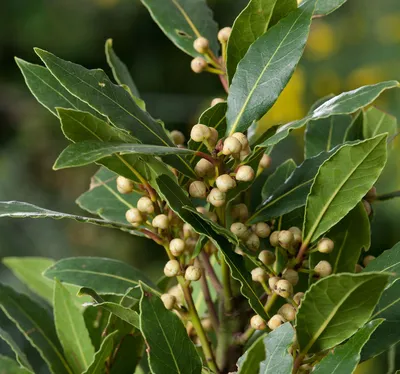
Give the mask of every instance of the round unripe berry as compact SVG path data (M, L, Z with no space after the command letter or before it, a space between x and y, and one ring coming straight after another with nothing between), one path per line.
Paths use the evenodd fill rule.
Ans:
M178 275L180 272L180 265L178 261L176 260L169 260L166 264L164 268L164 272L165 276L169 277L173 277Z
M196 233L191 225L187 223L184 223L183 228L184 237L186 238L189 237L195 237L196 235Z
M232 224L230 228L230 231L240 239L246 239L249 237L249 233L248 229L244 224L239 222L236 222Z
M297 285L299 278L298 272L292 269L285 269L285 270L282 274L282 278L290 282L293 286Z
M163 229L167 229L169 225L169 221L167 215L163 214L158 214L152 221L152 226L155 228Z
M332 268L331 264L327 261L322 260L314 267L314 271L321 277L325 277L330 275L332 272Z
M370 216L372 212L371 204L367 201L363 199L362 202L366 211L368 216Z
M216 223L217 221L218 223L218 217L216 213L214 212L208 211L206 214L208 218L212 221Z
M170 294L162 294L161 297L161 299L166 309L171 310L173 309L176 302L176 298L174 295Z
M125 215L126 219L128 222L133 224L135 223L139 223L143 221L143 218L140 212L137 208L130 208L126 213Z
M235 221L237 219L241 221L246 221L248 218L249 214L247 206L245 204L241 203L233 206L231 212L232 217Z
M216 207L220 207L224 205L226 200L226 194L218 189L219 188L213 188L207 197L207 201L212 205Z
M259 249L260 247L260 240L258 236L256 234L252 233L251 233L249 237L247 239L245 243L250 250L255 251Z
M196 51L201 54L206 54L209 48L209 42L206 38L202 37L199 37L194 41L193 46Z
M179 256L184 252L185 248L185 242L181 239L179 238L175 238L170 241L169 246L171 252L173 256Z
M303 292L300 292L296 293L293 297L293 301L298 305L300 305L301 301L303 298L305 294Z
M137 203L137 208L140 212L148 214L150 214L154 213L154 207L153 203L150 198L144 196L139 199Z
M258 259L266 265L271 265L275 262L276 258L275 254L271 251L267 250L264 250L259 253Z
M272 247L277 247L279 244L279 235L280 231L275 231L271 233L269 240Z
M204 70L208 65L205 59L201 57L195 57L191 62L191 67L192 71L196 73L200 73L204 71Z
M212 331L213 326L212 325L211 319L207 317L201 320L201 324L204 330L207 331Z
M275 287L278 281L280 281L280 278L278 277L270 277L268 280L268 284L271 290L275 290Z
M294 240L294 236L293 233L287 230L283 230L279 232L278 238L279 244L282 248L289 249L291 246Z
M206 159L202 158L197 163L194 169L196 173L200 178L205 177L210 177L214 176L215 172L215 168L214 166L211 162Z
M363 270L364 269L361 265L357 264L355 266L355 273L361 273Z
M266 238L270 235L271 231L270 227L267 223L261 222L252 225L252 229L255 234L259 237L262 238Z
M252 167L247 165L242 165L237 169L235 179L236 177L236 180L245 182L249 182L253 180L255 176L255 173Z
M286 298L290 297L293 293L293 287L291 283L289 281L282 279L277 282L275 286L275 292L280 296L284 298Z
M331 239L327 238L322 238L318 243L317 248L319 252L324 253L330 253L333 251L334 247L334 243Z
M273 316L272 316L270 320L268 322L268 326L271 330L275 330L276 329L284 323L285 321L281 315L277 314Z
M200 181L193 181L189 186L189 192L190 196L197 198L205 198L207 195L207 188L204 182Z
M209 127L206 126L202 124L197 124L192 127L190 137L191 135L191 139L196 142L202 142L210 137L211 133Z
M241 151L242 147L240 141L234 137L233 136L229 136L224 140L222 152L225 155L237 154Z
M293 233L294 238L293 245L295 247L299 245L302 241L302 231L297 227L292 227L287 230Z
M206 215L208 211L207 210L205 207L201 206L197 207L196 206L196 211L202 214L202 215Z
M377 195L376 188L374 185L367 193L364 198L369 202L373 202L376 199Z
M118 192L122 194L127 194L132 192L134 187L134 182L129 179L122 176L118 176L116 180L117 188Z
M210 128L210 136L207 141L208 141L208 143L211 147L215 147L216 143L217 144L219 136L218 132L215 128L211 127Z
M216 183L217 188L223 192L227 192L227 191L236 187L236 183L234 179L232 178L227 174L222 174L217 178L215 183Z
M255 315L251 318L250 323L250 325L253 329L258 330L263 330L266 328L266 324L264 320L261 316L257 315Z
M375 260L376 257L371 255L366 256L363 260L363 263L364 267L368 266L368 265L371 261Z
M249 145L249 143L248 139L246 135L240 132L237 132L231 135L235 138L241 143L242 149L246 149Z
M256 268L254 268L251 272L252 279L254 282L258 282L260 283L264 282L268 279L268 275L267 274L262 268L258 267Z
M264 154L261 159L259 163L259 166L264 169L269 168L272 162L272 160L270 156L266 154Z
M185 141L185 137L182 132L181 132L177 130L174 130L170 132L170 136L172 140L175 145L183 145Z
M248 146L244 148L241 149L243 150L241 150L239 155L240 161L241 161L245 160L247 156L251 153L250 147Z
M174 296L177 302L177 303L182 304L184 303L184 294L182 289L180 285L178 284L172 287L168 290L168 294Z
M296 315L296 310L291 304L287 303L286 303L278 310L278 314L282 316L286 321L292 321L295 319Z
M231 27L223 27L218 33L218 40L223 44L227 42L230 36L232 30Z
M291 232L292 232L293 235L297 235L296 234L300 236L302 236L302 230L299 228L294 226L292 227L291 227L287 230Z
M225 100L221 98L214 98L211 102L211 107L215 106L217 104L225 102L227 100Z
M200 279L202 274L201 273L201 268L192 265L188 267L185 272L185 279L191 281L196 281Z

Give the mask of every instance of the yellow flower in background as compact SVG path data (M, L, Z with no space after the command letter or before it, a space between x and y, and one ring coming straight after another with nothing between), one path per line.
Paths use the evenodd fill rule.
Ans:
M339 94L341 91L341 82L339 76L336 71L330 68L323 69L318 69L313 73L311 86L312 92L315 96L319 98L331 94Z
M310 60L323 60L328 58L338 50L338 40L334 30L329 24L322 20L316 20L312 26L305 53L305 57Z
M400 13L395 13L393 14L387 14L379 18L376 25L375 32L378 39L380 43L385 44L394 44L400 42Z
M352 71L349 75L346 80L346 89L350 90L366 85L374 84L385 80L385 75L382 69L382 67L378 66L362 66Z

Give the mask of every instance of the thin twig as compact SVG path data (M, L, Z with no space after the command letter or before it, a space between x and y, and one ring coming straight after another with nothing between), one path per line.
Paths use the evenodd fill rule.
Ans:
M218 294L222 294L223 292L223 288L209 260L209 259L208 255L204 252L203 251L199 254L199 258L209 277L211 282L212 283L214 288Z
M218 331L219 323L217 313L213 302L212 299L207 281L204 269L203 268L202 273L203 273L201 278L200 279L200 283L201 287L204 297L205 302L207 306L208 312L214 331Z

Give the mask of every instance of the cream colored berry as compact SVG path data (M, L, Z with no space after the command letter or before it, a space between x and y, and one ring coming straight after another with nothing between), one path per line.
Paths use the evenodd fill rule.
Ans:
M259 163L259 166L264 169L269 168L272 162L272 160L270 156L266 154L264 154L261 159Z
M185 141L185 137L182 132L181 132L177 130L174 130L170 132L170 136L172 140L175 145L183 145Z
M253 251L255 251L259 249L260 247L260 240L258 236L256 235L257 234L251 233L248 238L247 238L245 243L248 248Z
M122 176L118 176L116 180L117 188L118 192L119 192L122 194L127 194L132 192L134 188L134 182L129 179Z
M251 318L250 323L250 325L253 329L258 330L263 330L266 328L266 324L264 320L261 316L257 315L255 315Z
M275 292L280 296L284 298L286 298L290 297L293 293L293 288L292 284L289 281L282 279L275 284Z
M267 250L264 250L259 253L258 259L266 265L271 265L275 262L276 258L275 254L271 251Z
M293 269L285 269L283 273L282 274L282 278L285 279L290 282L293 286L297 285L299 278L298 272Z
M332 272L332 268L331 264L327 261L323 261L325 260L321 261L314 267L314 271L321 277L324 277L329 276Z
M246 147L241 149L239 156L240 160L240 161L244 161L246 158L251 152L251 150L249 146Z
M367 201L363 199L362 202L366 211L368 216L370 216L372 212L372 208L370 203Z
M242 148L240 141L234 137L230 136L224 140L222 152L224 155L239 154Z
M248 209L246 205L242 203L233 206L231 212L232 217L234 220L245 221L248 219L249 215Z
M279 232L278 238L279 244L282 248L289 249L291 246L294 240L294 236L293 233L287 230L283 230Z
M376 257L371 255L366 256L363 260L363 263L364 267L368 266L368 265L371 261L375 260Z
M271 290L275 290L275 287L277 283L280 279L279 277L270 277L268 280L268 284Z
M291 227L287 230L291 232L292 232L293 235L297 234L301 236L302 236L302 230L299 228L294 226L292 227Z
M217 188L223 192L227 192L227 191L236 187L236 181L231 177L227 174L221 174L216 180L216 184Z
M249 142L247 136L244 134L240 132L235 132L237 133L232 134L232 137L236 138L241 144L243 150L249 146Z
M207 197L207 201L212 205L216 207L220 207L224 205L226 200L226 194L218 189L219 188L213 188Z
M232 30L231 27L223 27L218 33L218 40L223 44L227 42L230 36Z
M261 222L252 225L252 229L255 234L259 237L262 238L266 238L270 235L271 231L270 227L267 223Z
M176 303L176 297L171 294L166 293L168 294L163 294L161 295L161 299L166 309L170 310L173 309Z
M215 168L213 164L209 161L203 158L199 160L195 166L195 171L197 175L201 178L206 177L213 177L215 173Z
M126 213L125 215L126 219L128 222L133 224L135 223L139 223L143 221L143 218L140 212L137 208L130 208Z
M191 135L191 139L196 142L202 142L210 137L211 133L210 128L202 124L197 124L192 127L190 137Z
M322 238L318 243L317 248L319 252L324 253L330 253L333 251L334 247L334 243L331 239L327 238Z
M176 239L172 239L169 244L169 248L173 256L179 256L184 252L185 248L185 243L182 239L178 238L174 238Z
M209 48L209 42L206 38L202 37L199 37L194 41L193 46L196 51L201 54L206 54Z
M300 292L296 293L293 297L293 301L298 305L300 305L301 301L303 298L305 294L303 292Z
M278 314L282 316L286 321L292 321L295 319L296 315L296 309L291 304L287 303L283 305L282 306L278 311Z
M172 287L168 290L168 294L173 295L176 299L177 303L182 304L184 303L184 294L182 288L178 283L177 285L176 285Z
M192 265L188 267L185 272L185 279L191 281L196 281L200 279L202 274L201 269L201 268Z
M204 182L200 181L193 181L189 186L189 192L190 196L197 198L205 198L207 195L207 188Z
M238 222L236 222L232 224L230 228L230 231L239 238L242 239L246 239L248 238L250 233L249 232L248 228L242 223Z
M192 71L196 73L200 73L204 71L204 70L208 65L205 59L201 57L195 57L191 62L191 67Z
M158 214L152 221L152 226L155 228L163 229L167 229L169 225L169 221L167 215L163 214Z
M362 272L364 268L359 264L356 264L355 267L355 273L360 273Z
M194 238L187 238L185 242L185 249L189 254L193 253L194 250L196 246L198 239Z
M268 326L271 330L275 330L276 329L284 323L285 321L281 315L277 314L273 316L272 316L270 320L268 322Z
M215 128L211 127L210 128L210 136L207 141L209 145L209 146L213 147L217 144L219 137L218 131Z
M196 237L197 234L196 233L191 225L187 223L184 223L183 228L184 237L186 238L189 237Z
M217 105L217 104L225 102L227 100L225 100L221 98L214 98L211 102L211 107Z
M268 275L267 274L262 268L258 267L256 268L254 268L251 272L252 279L254 282L258 282L260 283L264 282L268 279Z
M208 211L206 215L207 215L207 216L211 221L216 222L218 221L218 217L216 213L214 212Z
M164 268L164 272L165 276L169 277L173 277L178 275L180 272L180 265L178 261L176 260L169 260L166 264Z
M137 205L138 210L143 213L150 214L154 213L154 207L153 203L150 198L143 196L145 197L142 197L138 200Z
M207 317L201 320L201 324L205 331L212 331L213 326L212 325L211 318Z
M272 232L269 238L271 246L273 247L277 247L279 244L279 235L280 231L275 231L273 232Z
M204 215L206 215L208 211L207 210L205 207L201 206L197 207L196 206L196 211Z
M236 177L236 180L245 182L249 182L253 180L255 176L255 173L252 167L247 165L242 165L237 169L235 179Z

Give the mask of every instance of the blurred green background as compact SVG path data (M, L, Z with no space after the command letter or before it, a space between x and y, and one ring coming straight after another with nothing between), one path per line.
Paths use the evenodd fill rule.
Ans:
M163 119L169 129L180 129L187 134L203 109L207 107L212 98L225 95L218 79L210 74L194 75L190 69L190 58L174 47L153 22L139 0L2 0L0 17L0 200L22 200L55 210L82 214L73 201L88 188L90 179L97 167L52 171L52 165L58 154L67 144L61 133L58 121L31 96L14 61L14 55L39 64L32 48L36 46L48 50L65 59L74 61L91 68L99 67L109 71L103 54L105 40L113 37L115 50L127 65L152 115ZM400 0L350 0L344 6L330 16L314 21L311 36L303 59L290 83L272 110L260 123L260 129L302 117L315 100L330 93L338 93L383 80L400 78ZM121 259L149 272L154 279L160 274L165 259L162 249L143 239L133 238L124 233L69 221L1 219L0 224L0 256L43 256L57 259L68 256L93 255ZM400 240L400 200L375 204L372 254L378 254ZM378 194L400 189L400 141L396 138L389 163L377 184ZM247 0L208 0L221 27L230 26L236 16L246 4ZM281 160L292 157L299 162L302 158L302 132L300 131L278 146L273 153L274 166ZM376 105L400 118L400 89L383 94ZM362 373L389 373L386 355L363 365ZM0 280L24 289L4 267L0 267Z

